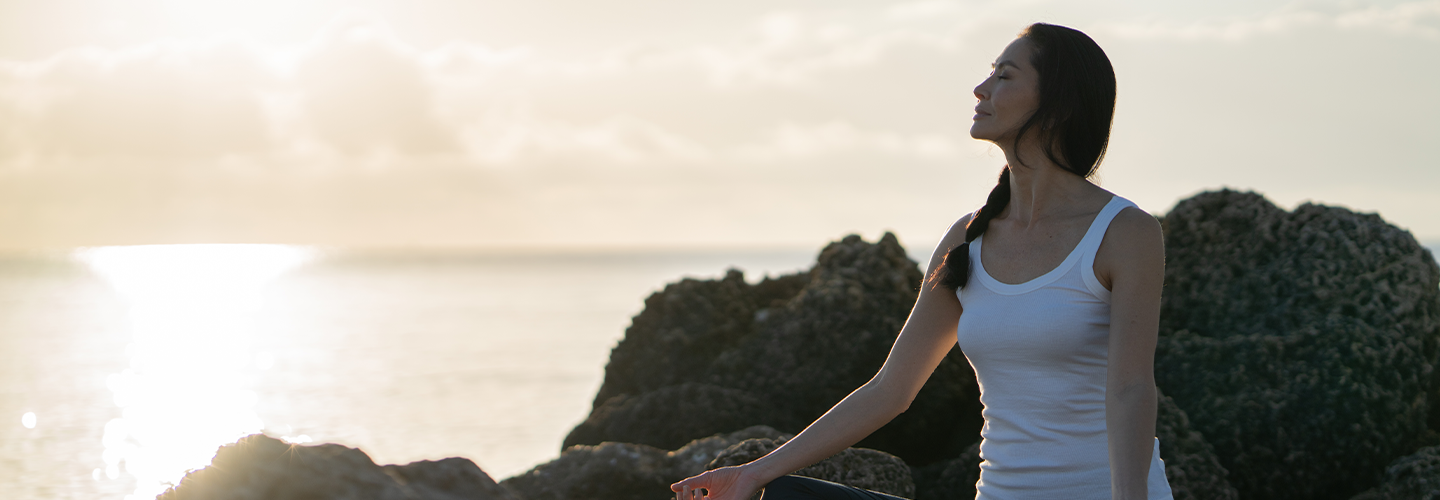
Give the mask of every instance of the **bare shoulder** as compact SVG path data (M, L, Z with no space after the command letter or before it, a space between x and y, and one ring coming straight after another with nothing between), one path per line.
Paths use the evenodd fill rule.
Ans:
M1155 217L1137 207L1132 206L1121 210L1115 217L1106 233L1106 241L1113 239L1127 244L1123 246L1144 245L1150 242L1160 242L1163 250L1163 233L1161 224Z
M1137 207L1127 207L1118 213L1107 230L1103 241L1097 252L1094 271L1097 277L1106 288L1110 288L1116 275L1126 275L1137 272L1149 274L1158 273L1163 275L1164 261L1164 243L1162 227L1156 218Z
M966 227L969 223L974 213L967 213L958 220L949 228L944 236L933 252L926 271L926 277L931 274L950 250L965 242L965 237Z
M952 247L964 242L966 228L975 213L966 213L950 227L942 241L946 243L955 243L949 247Z

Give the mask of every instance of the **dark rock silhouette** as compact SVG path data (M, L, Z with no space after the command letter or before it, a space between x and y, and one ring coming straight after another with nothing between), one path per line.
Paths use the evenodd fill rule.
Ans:
M1189 418L1175 403L1173 399L1161 393L1157 408L1156 435L1160 443L1160 452L1174 500L1235 500L1239 498L1238 492L1227 480L1228 471L1222 466L1211 445L1206 442L1202 434L1192 428Z
M623 394L610 398L569 434L566 442L595 443L606 441L641 443L665 449L678 448L698 436L706 436L749 426L754 420L753 416L765 413L770 406L748 392L701 383L687 382L677 385L663 387L637 395Z
M1379 486L1354 497L1350 500L1428 500L1440 498L1440 446L1431 446L1397 460L1386 468L1384 480Z
M966 449L956 458L912 469L912 476L916 484L916 500L936 500L969 499L974 498L982 460L979 453L980 442L976 441Z
M794 475L815 478L906 498L914 498L915 489L910 469L903 460L884 452L862 448L848 448L820 462L795 472ZM736 444L726 449L707 465L706 470L743 464L761 457L784 444L793 436L786 435L775 438L754 438Z
M658 500L673 496L669 489L669 484L714 468L741 463L758 457L792 437L765 426L754 426L740 431L696 440L674 451L666 451L648 445L608 442L596 446L579 445L566 449L560 457L520 475L504 480L501 484L525 500L566 500L574 498L601 498L609 500ZM898 458L877 451L851 448L805 470L810 476L882 491L913 491L908 468Z
M748 285L736 270L719 280L682 280L651 296L613 352L591 416L569 435L563 446L621 440L661 447L750 425L766 425L794 434L876 373L914 303L922 273L889 233L872 245L853 235L825 247L812 270ZM981 423L976 382L967 362L957 348L946 358L906 412L856 446L886 451L914 464L926 464L954 457L974 440ZM727 409L713 395L732 394L737 404Z
M157 500L294 500L353 499L400 500L449 500L470 499L517 500L469 460L461 458L416 462L402 466L377 466L363 451L335 444L308 446L291 445L257 433L220 448L210 466L187 474L178 484L160 495Z
M1341 208L1304 204L1291 213L1279 209L1258 194L1226 191L1204 193L1180 202L1164 220L1167 254L1167 275L1156 367L1157 381L1212 446L1242 498L1291 499L1344 499L1374 484L1388 462L1414 451L1427 429L1427 411L1434 398L1438 336L1440 332L1440 272L1431 254L1406 233L1372 214L1358 214Z

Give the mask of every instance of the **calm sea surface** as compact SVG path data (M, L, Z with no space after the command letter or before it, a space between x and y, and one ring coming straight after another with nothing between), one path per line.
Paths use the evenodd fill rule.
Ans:
M0 485L6 499L97 499L150 498L189 469L207 464L217 446L258 431L293 442L333 442L359 447L380 464L458 456L471 458L498 481L556 457L564 435L587 414L609 353L648 294L683 276L716 277L729 267L744 269L750 281L809 267L816 251L691 252L500 255L358 255L261 244L93 248L70 255L0 259Z

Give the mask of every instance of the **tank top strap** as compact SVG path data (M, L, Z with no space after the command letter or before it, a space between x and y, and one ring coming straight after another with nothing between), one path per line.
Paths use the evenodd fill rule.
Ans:
M1099 248L1111 222L1123 209L1137 206L1132 202L1119 196L1113 196L1097 215L1076 249L1081 255L1081 266L1080 273L1087 288L1097 297L1108 303L1110 298L1110 291L1101 284L1094 273L1094 262Z

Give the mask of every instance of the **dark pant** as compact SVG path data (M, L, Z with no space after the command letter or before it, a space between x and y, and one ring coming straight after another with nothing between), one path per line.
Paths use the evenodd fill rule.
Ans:
M898 497L813 478L789 475L775 479L764 488L762 500L905 500Z

